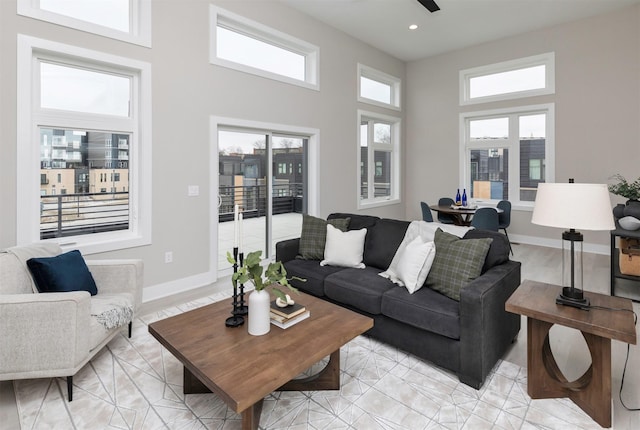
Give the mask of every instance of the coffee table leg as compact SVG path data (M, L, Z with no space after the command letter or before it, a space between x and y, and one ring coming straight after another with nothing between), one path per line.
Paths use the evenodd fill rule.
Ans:
M263 404L263 400L260 401L241 412L242 426L242 430L257 430L258 428L261 413Z
M305 391L328 390L340 390L340 349L338 349L329 356L329 361L325 367L318 373L307 378L295 379L290 381L275 391Z
M183 393L186 394L211 393L211 390L204 385L201 381L188 370L185 365L183 375Z
M263 400L260 401L249 407L240 413L242 425L242 430L257 430L263 405ZM183 393L186 394L211 393L211 390L209 389L184 366L183 381Z

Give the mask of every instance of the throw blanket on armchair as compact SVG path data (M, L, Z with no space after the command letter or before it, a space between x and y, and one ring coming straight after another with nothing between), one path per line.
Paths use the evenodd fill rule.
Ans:
M386 271L380 273L379 275L388 279L400 286L405 286L398 276L398 268L399 257L407 246L410 243L417 237L421 238L423 242L429 242L434 240L435 233L438 228L446 232L461 238L473 227L459 226L434 222L416 221L412 221L407 229L404 237L395 254L389 267Z
M133 305L133 297L129 294L100 294L91 298L91 315L96 317L97 321L108 330L128 324L132 320L134 312Z

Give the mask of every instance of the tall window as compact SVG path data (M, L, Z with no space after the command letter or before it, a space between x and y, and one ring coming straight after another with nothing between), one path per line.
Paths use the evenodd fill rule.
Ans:
M400 98L401 90L401 80L398 78L361 64L358 64L358 101L366 103L385 107L400 111L401 102Z
M33 197L21 199L18 205L18 243L29 243L40 239L73 244L88 253L141 245L150 242L150 141L150 64L26 36L18 35L18 121L20 133L18 139L18 171L20 194Z
M551 94L555 92L554 65L554 53L546 53L540 55L518 59L460 71L460 105L511 99L546 94Z
M461 126L464 131L461 152L463 154L461 170L462 174L462 182L472 200L490 201L509 200L515 205L532 206L535 199L538 184L542 182L553 182L554 150L554 106L549 104L501 110L465 113L461 115Z
M358 163L360 174L358 182L359 196L359 207L369 207L395 203L399 201L400 190L399 183L400 179L399 172L400 122L399 118L368 112L358 111L359 125L359 142Z
M151 0L106 0L94 1L84 0L17 0L17 10L18 14L87 32L148 47L151 47Z
M212 5L210 9L210 63L257 75L313 89L319 89L318 73L319 69L319 48L302 40Z

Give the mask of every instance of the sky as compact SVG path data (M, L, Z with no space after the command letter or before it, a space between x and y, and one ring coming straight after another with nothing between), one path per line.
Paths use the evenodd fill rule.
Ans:
M115 29L125 32L129 32L130 26L130 21L129 0L40 0L40 8L46 10Z

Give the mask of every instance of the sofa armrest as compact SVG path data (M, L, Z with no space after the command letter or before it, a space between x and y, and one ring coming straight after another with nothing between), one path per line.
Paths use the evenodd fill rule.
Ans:
M460 305L460 380L472 386L479 388L486 377L517 335L520 329L521 320L519 315L511 314L505 310L505 302L518 287L521 281L521 262L508 261L490 269L461 290Z
M20 294L0 295L0 370L0 380L15 379L26 372L32 377L47 376L69 376L68 372L86 358L90 347L90 294L85 291L73 292L33 294Z
M113 260L85 260L96 282L98 293L130 293L134 297L136 311L140 306L142 301L143 279L143 264L142 260L136 259L117 259Z
M299 252L299 247L300 237L292 239L281 241L276 244L276 261L280 261L283 263L295 259Z

